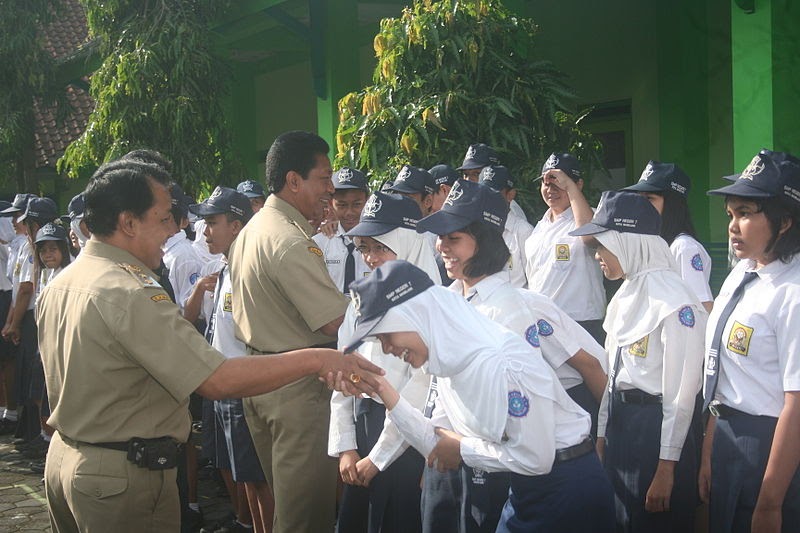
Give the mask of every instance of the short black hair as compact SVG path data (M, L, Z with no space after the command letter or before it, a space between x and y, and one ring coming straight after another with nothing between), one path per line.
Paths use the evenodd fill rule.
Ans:
M662 196L664 200L661 218L662 221L660 235L670 245L679 234L686 234L696 239L697 235L692 220L691 214L686 197L672 190L667 190L653 193Z
M776 197L764 198L754 198L736 197L754 203L757 207L757 212L763 212L769 224L771 232L771 237L765 249L766 253L772 254L776 258L787 264L800 250L800 210L796 207L788 205ZM783 222L788 219L792 222L787 231L782 234L778 233ZM726 196L726 206L728 199L732 196Z
M309 171L316 166L316 155L327 155L329 151L329 144L319 136L313 133L305 131L289 131L278 136L271 146L265 159L266 171L266 183L270 192L277 193L282 190L286 182L286 173L294 171L301 175L303 179L307 179Z
M482 221L474 221L460 231L470 235L476 240L476 253L464 264L463 273L470 278L475 278L490 275L502 271L505 267L510 257L510 252L501 233L497 231Z
M158 151L150 149L136 149L122 156L120 159L131 160L129 159L136 160L146 163L156 165L164 169L167 173L171 173L172 169L172 165L171 161Z
M155 200L151 182L155 182L166 187L169 182L169 175L163 168L137 160L121 159L102 165L94 174L84 192L85 208L84 220L90 232L99 236L110 236L117 228L118 216L127 210L140 219L153 205Z

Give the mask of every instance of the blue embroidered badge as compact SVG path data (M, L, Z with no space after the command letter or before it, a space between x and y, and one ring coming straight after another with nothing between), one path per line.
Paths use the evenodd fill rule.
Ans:
M34 255L30 255L29 257L28 255L28 262L32 264L33 264L34 261L33 256Z
M540 341L538 335L538 330L536 325L532 325L528 327L525 333L525 338L529 344L535 347L540 347Z
M691 265L695 270L699 271L703 271L703 262L701 257L700 254L695 254L691 259Z
M695 316L693 311L691 307L687 306L681 308L679 312L679 319L682 325L692 328L695 324Z
M529 400L518 391L509 391L508 396L508 412L510 416L517 417L523 417L527 415L529 411Z
M189 280L191 285L195 285L196 281L197 282L199 275L198 273L192 273L190 276Z
M551 324L549 324L545 319L541 319L537 321L538 333L543 336L549 336L553 334L554 330Z

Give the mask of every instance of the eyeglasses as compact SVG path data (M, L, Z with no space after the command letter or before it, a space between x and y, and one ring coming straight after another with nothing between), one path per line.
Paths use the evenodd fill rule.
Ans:
M356 250L362 254L362 255L366 255L370 254L375 255L382 255L394 252L390 248L379 244L372 247L370 247L363 245L357 247Z

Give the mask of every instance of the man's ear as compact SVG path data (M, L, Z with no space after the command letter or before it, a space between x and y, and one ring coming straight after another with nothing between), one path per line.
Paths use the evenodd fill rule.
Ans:
M122 211L118 216L117 225L117 229L127 236L130 237L134 237L138 230L139 219L130 211Z
M290 170L286 176L286 187L288 187L291 192L295 193L299 191L300 187L299 181L303 179L301 175L296 171Z

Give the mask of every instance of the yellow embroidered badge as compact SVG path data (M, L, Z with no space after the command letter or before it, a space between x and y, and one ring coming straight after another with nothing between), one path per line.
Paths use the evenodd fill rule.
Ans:
M309 246L308 251L322 258L323 254L323 253L321 249L317 247Z
M747 357L749 350L749 346L754 329L735 321L730 331L727 346L728 350Z
M170 299L168 295L164 293L160 293L155 295L151 297L151 300L155 302L166 301L170 301Z
M223 311L226 312L232 312L232 293L228 292L224 294L223 301Z
M570 261L570 248L568 244L556 244L555 249L556 261Z
M647 356L649 336L647 336L635 342L629 346L629 353L634 356L643 358Z

